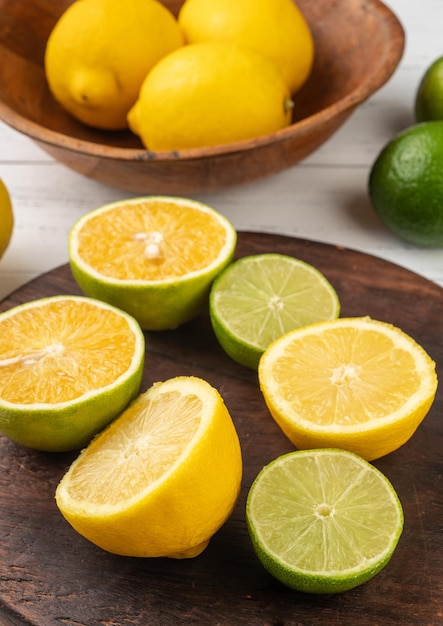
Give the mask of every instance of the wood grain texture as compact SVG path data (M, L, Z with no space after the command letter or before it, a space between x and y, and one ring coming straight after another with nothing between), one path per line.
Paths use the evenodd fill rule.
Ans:
M97 548L75 533L59 514L54 501L55 487L75 455L39 453L20 447L0 436L0 624L7 626L175 626L179 624L238 626L387 626L436 626L443 622L443 537L440 526L443 513L443 461L442 393L439 389L433 408L411 440L401 449L373 463L391 479L405 510L405 530L389 566L370 582L347 593L334 596L311 596L287 590L264 571L253 553L245 525L244 509L247 492L259 469L277 456L293 449L268 414L258 388L256 374L232 362L218 346L205 315L174 332L147 333L147 356L142 389L155 381L181 374L202 376L221 391L239 432L244 458L244 476L241 496L233 515L197 559L183 561L116 557ZM239 233L238 256L275 251L296 256L320 268L337 289L341 301L343 316L367 315L396 324L420 342L441 368L443 356L441 329L443 290L437 285L392 263L352 250L288 237L255 233ZM0 311L41 296L79 292L67 266L62 266L23 286L0 304Z
M76 121L57 104L50 93L45 78L43 59L47 37L59 16L73 0L14 0L0 0L2 23L0 30L0 118L14 128L30 136L51 156L77 172L101 182L136 193L194 193L222 188L259 179L294 165L318 148L339 128L357 106L381 87L391 76L402 57L404 46L404 32L395 15L380 0L299 0L298 4L309 22L315 42L315 63L309 80L294 97L293 124L270 135L229 145L180 151L156 153L144 149L137 137L128 131L108 132L89 128ZM164 4L176 14L183 2L177 0L165 0Z

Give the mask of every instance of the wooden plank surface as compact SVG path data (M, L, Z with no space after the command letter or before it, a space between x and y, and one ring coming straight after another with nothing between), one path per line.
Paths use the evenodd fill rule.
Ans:
M441 419L443 394L440 388L431 411L410 441L399 450L373 463L389 477L398 493L405 511L405 530L390 564L369 583L337 596L311 596L288 590L266 573L253 553L246 528L244 510L246 494L260 468L277 456L293 449L268 414L258 388L256 374L232 362L218 346L206 315L175 331L147 334L147 356L142 390L155 381L181 374L202 376L221 391L238 430L244 456L244 476L241 496L235 511L201 556L187 561L123 558L103 552L75 533L58 512L53 498L56 486L75 454L49 454L30 451L0 437L0 624L7 626L174 626L178 624L209 626L356 626L434 626L443 623L443 536L440 529L443 512L443 427ZM443 290L431 281L387 261L341 247L275 235L240 232L238 255L275 251L299 257L321 269L336 288L342 303L342 316L366 315L396 324L422 344L441 368L443 358L441 331ZM37 297L78 292L67 265L61 266L14 292L0 304L0 311Z

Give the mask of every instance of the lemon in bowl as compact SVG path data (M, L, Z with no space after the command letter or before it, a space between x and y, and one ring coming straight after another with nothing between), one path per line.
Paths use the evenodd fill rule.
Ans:
M90 126L112 130L127 128L127 113L137 98L141 83L148 72L162 57L184 44L181 29L172 13L161 3L156 0L129 0L123 3L118 0L77 0L68 7L54 25L46 44L44 66L49 87L53 96L71 115Z
M146 148L152 151L175 151L199 148L207 148L251 139L281 130L290 123L293 103L287 86L275 66L269 59L249 48L229 42L202 42L184 46L165 57L148 73L141 87L139 97L128 115L129 126L141 139Z
M213 0L209 3L205 0L186 0L179 11L178 20L188 43L211 41L230 41L250 48L272 60L281 74L291 93L298 91L308 78L313 66L314 56L314 41L309 24L296 3L291 0L269 0L265 2L258 0Z
M297 4L305 17L315 42L315 59L309 78L293 97L294 107L290 124L281 130L248 140L206 148L191 148L187 150L154 152L145 149L139 137L128 130L104 131L79 122L59 105L48 88L43 65L44 50L51 31L64 9L58 0L15 0L13 9L3 11L0 38L0 119L29 137L54 158L73 170L102 183L140 195L157 194L188 196L249 182L274 174L299 162L330 138L356 108L388 80L397 67L404 49L404 32L396 15L380 1L372 2L369 11L366 0L342 0L331 7L330 0L298 0ZM164 0L163 4L177 17L183 1ZM11 90L11 76L14 86Z

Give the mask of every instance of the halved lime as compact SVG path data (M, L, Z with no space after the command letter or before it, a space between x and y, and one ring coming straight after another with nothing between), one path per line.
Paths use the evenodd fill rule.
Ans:
M288 453L278 458L263 468L254 481L248 494L246 515L248 528L256 554L265 568L286 586L300 591L314 593L333 593L346 591L369 580L384 568L390 560L402 533L404 520L401 503L391 483L379 470L357 455L338 449L318 449Z
M257 369L261 355L271 342L292 330L315 322L338 318L340 311L340 304L336 291L323 274L310 264L290 256L274 253L268 253L244 257L226 267L219 275L213 283L210 295L210 310L211 320L216 337L227 354L236 361L253 369Z

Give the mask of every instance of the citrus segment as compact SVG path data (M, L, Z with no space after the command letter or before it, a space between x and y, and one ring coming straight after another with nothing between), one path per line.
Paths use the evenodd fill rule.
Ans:
M80 534L107 551L128 556L185 558L195 556L204 550L212 536L230 516L239 494L242 472L241 450L235 427L220 394L207 382L195 377L179 377L154 385L137 399L81 453L61 481L56 492L56 501L63 515Z
M152 196L116 202L87 213L72 228L69 237L69 255L73 276L86 294L106 301L128 312L138 320L143 328L154 330L173 328L188 321L200 313L207 302L210 285L213 279L232 259L236 244L236 231L227 219L210 207L191 200L171 197Z
M274 342L264 353L259 366L259 382L267 405L273 417L297 448L338 447L352 451L369 460L388 454L402 445L410 438L428 412L434 399L437 387L435 364L425 350L403 331L387 323L366 318L343 318L327 322L323 322L292 331Z
M13 308L0 315L0 432L17 442L29 447L50 451L70 450L82 447L130 402L138 392L142 377L144 358L144 337L136 321L126 314L103 303L77 296L57 296L33 301Z
M341 308L335 290L326 278L314 267L298 259L285 255L269 253L240 258L225 269L215 280L210 292L210 315L215 334L227 354L240 363L255 369L263 352L271 342L292 329L318 321L337 317Z
M402 533L404 519L400 501L392 485L381 472L357 455L339 449L323 449L289 453L273 461L259 473L249 491L246 512L248 528L256 554L265 568L285 585L303 592L318 593L332 593L346 591L369 580L384 568L390 560Z

